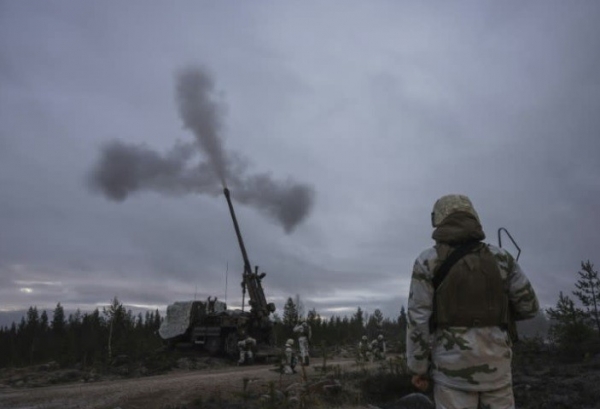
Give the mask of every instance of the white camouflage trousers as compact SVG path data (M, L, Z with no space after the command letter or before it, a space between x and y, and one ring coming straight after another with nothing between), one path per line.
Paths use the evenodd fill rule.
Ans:
M295 363L295 359L293 351L289 346L285 351L285 359L283 367L283 373L286 374L290 374L295 373L295 369L294 368L296 364Z
M300 351L301 362L304 366L304 364L309 356L309 350L308 339L306 336L302 336L298 338L299 349Z
M240 350L240 355L239 359L238 364L242 365L248 362L252 362L251 361L253 357L253 352L250 350L246 351L242 350Z
M473 391L463 391L450 388L443 385L434 384L434 397L436 409L454 409L458 408L463 409L515 409L515 403L513 393L512 386L508 386L497 390L481 392Z

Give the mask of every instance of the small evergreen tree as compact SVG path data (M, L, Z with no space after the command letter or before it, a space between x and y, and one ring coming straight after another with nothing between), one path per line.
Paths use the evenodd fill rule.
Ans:
M600 333L600 278L597 271L593 269L593 265L589 260L586 262L581 262L581 271L578 272L580 278L575 284L577 290L572 292L581 302L586 309L585 311L587 318L596 329L599 335Z
M290 296L284 306L283 315L283 325L289 328L293 328L298 322L299 317L297 307L292 298Z
M124 335L122 331L126 328L127 324L128 315L123 305L116 296L115 296L109 306L103 308L103 313L106 318L109 328L108 342L107 346L109 363L112 359L113 355L113 347L115 344L114 339L119 339Z
M59 302L54 310L51 325L52 330L54 333L62 335L65 329L65 315L64 310L62 306Z
M373 313L368 319L366 327L369 338L374 338L378 336L381 331L384 317L380 309L376 309Z
M398 326L399 324L401 334L406 334L407 326L407 315L405 309L405 308L402 304L401 308L400 313L398 320Z
M576 353L580 348L583 343L589 340L592 334L592 330L586 322L586 313L580 308L576 307L574 301L569 297L560 292L558 301L555 308L548 308L547 313L551 320L553 321L549 332L551 340L562 350L569 355Z
M351 321L352 331L352 337L357 339L363 336L364 330L364 315L362 310L359 305L356 312L352 317Z

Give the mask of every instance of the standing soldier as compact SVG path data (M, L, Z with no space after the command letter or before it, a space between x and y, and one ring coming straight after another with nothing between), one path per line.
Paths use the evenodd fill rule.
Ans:
M291 374L296 373L295 368L297 360L296 355L293 349L294 339L289 339L286 341L284 353L283 372L285 374Z
M375 359L380 360L385 360L386 354L386 344L384 338L382 334L379 334L375 342L374 353L375 355Z
M370 352L370 362L372 362L377 359L378 359L378 351L377 353L378 347L378 341L375 337L370 343L370 348L369 346Z
M256 340L250 336L246 336L245 338L238 342L238 347L240 355L238 365L251 364L253 363L253 350L256 346Z
M508 332L515 320L529 319L535 316L539 308L537 297L529 281L514 258L505 250L482 242L485 237L478 215L468 197L461 195L447 195L439 199L433 207L432 218L434 246L421 253L414 263L408 302L407 359L414 386L421 390L427 390L430 378L434 384L433 391L437 408L478 408L509 409L515 407L511 375L512 341Z
M300 352L301 363L304 367L309 365L309 342L311 338L312 334L310 325L303 319L294 327L293 331L298 335L298 341Z
M363 335L361 340L358 345L358 357L360 362L366 362L370 359L369 353L370 345L368 341L368 337L365 335Z

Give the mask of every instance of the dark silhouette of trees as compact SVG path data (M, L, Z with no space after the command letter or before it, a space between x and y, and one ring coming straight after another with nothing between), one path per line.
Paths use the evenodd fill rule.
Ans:
M576 290L571 293L579 300L583 308L577 305L573 299L561 292L555 308L548 308L546 312L551 321L549 334L553 342L564 352L568 355L582 355L600 352L600 318L599 314L600 302L600 280L598 276L598 272L593 269L593 264L589 261L581 263L581 271L578 272L579 278L575 284Z
M291 297L288 297L285 306L284 304L283 317L282 321L285 327L292 328L298 323L299 316L297 307L294 301Z
M144 318L135 317L115 298L102 314L96 309L91 312L83 313L78 310L66 317L62 305L58 303L50 320L45 310L40 313L36 306L32 306L18 324L14 323L9 327L0 328L0 363L0 367L13 366L22 366L54 361L63 366L78 364L85 366L110 365L109 344L114 357L120 354L137 359L154 352L163 344L157 332L162 320L159 311L147 312Z
M581 262L581 271L578 272L580 278L575 284L577 290L572 292L581 302L586 309L585 311L586 317L596 329L599 335L600 333L600 278L597 271L593 269L593 265L589 260L586 262Z

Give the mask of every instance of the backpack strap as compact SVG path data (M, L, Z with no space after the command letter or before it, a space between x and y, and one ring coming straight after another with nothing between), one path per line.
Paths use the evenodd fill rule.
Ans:
M444 280L452 267L462 258L478 246L482 242L478 241L470 241L463 244L451 252L438 268L435 269L432 283L434 290L432 304L433 302L433 311L429 321L429 328L431 333L434 332L437 325L436 302L436 293L439 286Z
M478 241L471 241L464 244L452 251L439 267L435 270L434 275L432 282L435 291L444 280L450 270L458 261L469 253L482 242Z

